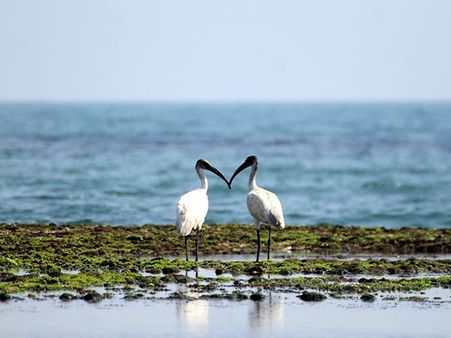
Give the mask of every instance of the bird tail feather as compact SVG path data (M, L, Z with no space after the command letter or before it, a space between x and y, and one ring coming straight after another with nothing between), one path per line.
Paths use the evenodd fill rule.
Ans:
M272 211L270 211L269 214L269 219L271 224L278 227L283 229L285 226L285 224L283 216L274 215Z

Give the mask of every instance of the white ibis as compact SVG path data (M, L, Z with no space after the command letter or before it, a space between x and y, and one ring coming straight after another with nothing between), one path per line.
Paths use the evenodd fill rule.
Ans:
M256 261L259 262L260 248L260 225L263 224L267 225L269 230L267 259L270 259L271 237L271 227L285 228L285 225L282 206L277 196L273 193L257 186L256 181L256 175L258 164L257 156L249 156L235 171L230 180L229 185L231 186L233 179L242 171L248 167L251 167L251 171L249 177L247 201L248 210L255 220L257 236L257 254Z
M195 260L198 261L199 236L201 228L203 224L208 211L208 206L209 206L207 193L208 187L208 181L205 174L205 170L211 171L225 181L230 188L229 183L222 173L205 160L199 159L196 164L195 169L201 181L201 188L193 190L181 196L177 204L176 217L176 225L178 233L184 237L185 243L186 260L188 261L188 252L187 237L194 229L196 232L195 240L196 244L196 256Z

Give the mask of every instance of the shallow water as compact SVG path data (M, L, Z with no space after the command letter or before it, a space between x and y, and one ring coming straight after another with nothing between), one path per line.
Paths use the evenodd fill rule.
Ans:
M58 337L153 337L157 336L210 337L273 337L277 336L292 337L448 337L451 330L449 315L451 307L449 300L422 303L378 300L373 303L364 303L359 300L336 300L328 299L319 303L306 303L289 294L268 294L262 302L243 301L237 302L218 300L170 301L152 300L127 301L116 299L108 300L98 304L88 304L82 301L63 303L58 300L33 301L29 300L0 304L0 325L3 337L43 337L47 338ZM438 295L449 298L449 293L444 296L443 290L431 290L429 296Z
M229 177L248 154L257 154L260 161L258 184L277 193L283 203L287 224L313 224L321 222L362 225L451 227L451 104L168 104L87 104L0 104L0 222L91 222L115 224L173 223L175 204L181 194L198 186L199 182L193 169L195 161L201 157L208 159ZM210 209L206 222L252 222L245 205L247 172L237 178L231 191L218 179L210 178Z
M288 259L313 259L318 258L342 260L352 260L356 259L360 260L377 259L384 259L392 261L408 259L413 257L417 259L444 260L451 259L451 254L437 254L433 255L429 254L416 254L414 255L410 254L394 255L386 254L388 255L380 254L351 254L347 253L328 255L322 254L294 253L290 254L273 252L271 254L271 260L276 261L280 261ZM202 255L198 257L200 261L214 260L225 261L255 261L255 254L223 254L219 255ZM168 259L184 259L184 256L169 256Z

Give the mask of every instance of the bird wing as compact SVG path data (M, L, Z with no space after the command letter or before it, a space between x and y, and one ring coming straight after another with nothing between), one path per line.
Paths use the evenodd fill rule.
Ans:
M200 229L205 219L206 215L208 211L208 198L205 192L200 189L196 189L185 194L181 196L177 204L176 213L176 226L178 233L184 236L189 235L192 230L198 228Z
M273 193L268 191L270 195L270 208L268 217L271 224L277 226L284 229L285 225L283 211L281 203L278 197Z
M276 195L271 192L261 188L257 188L249 192L247 202L249 211L253 217L259 221L267 224L284 228L285 224L283 214L283 210L280 201Z

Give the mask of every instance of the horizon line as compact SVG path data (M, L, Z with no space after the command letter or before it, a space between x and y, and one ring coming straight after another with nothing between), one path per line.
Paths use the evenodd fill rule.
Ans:
M296 99L209 99L0 99L0 104L164 104L168 105L173 104L175 105L180 104L249 104L451 104L451 98L447 99L388 99L383 99Z

